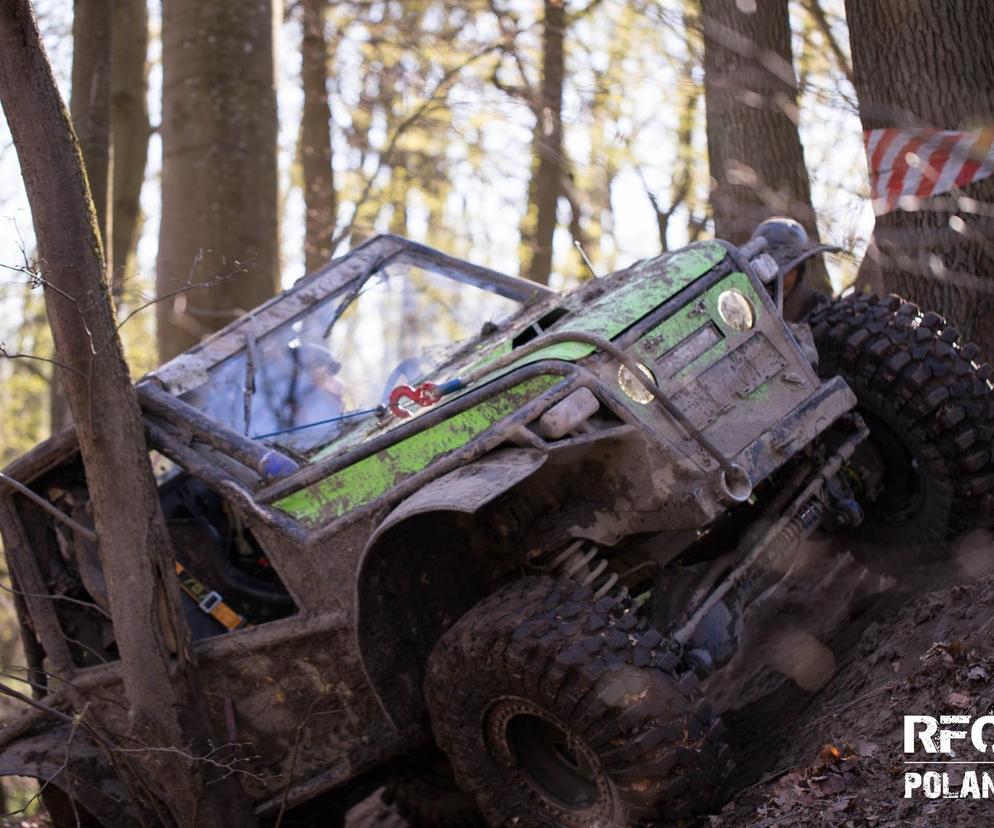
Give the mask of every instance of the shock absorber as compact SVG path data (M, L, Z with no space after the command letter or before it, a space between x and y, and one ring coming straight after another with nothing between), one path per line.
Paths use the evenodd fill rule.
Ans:
M758 539L752 549L734 569L696 607L685 623L674 632L673 639L682 645L688 642L703 619L732 589L737 588L741 594L750 594L760 571L778 568L797 548L801 540L818 526L825 514L825 489L828 481L838 473L869 432L861 418L854 417L855 431L824 464L808 485L802 489L795 502L795 507L789 510Z
M595 600L609 595L619 599L627 597L627 589L623 586L618 586L619 577L616 573L609 571L608 561L599 555L600 549L597 545L585 539L576 539L552 559L548 568L550 573L559 577L566 577L592 590ZM584 550L585 544L590 546Z

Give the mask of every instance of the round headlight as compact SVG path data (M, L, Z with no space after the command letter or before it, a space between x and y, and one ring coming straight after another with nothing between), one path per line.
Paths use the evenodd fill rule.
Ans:
M717 304L718 312L724 322L735 331L749 331L755 323L755 313L751 302L739 290L731 289L723 292L719 295Z
M623 393L635 402L642 404L649 404L654 398L652 394L629 369L623 365L619 367L618 378L618 383ZM656 380L649 368L642 363L638 363L639 368L654 385Z

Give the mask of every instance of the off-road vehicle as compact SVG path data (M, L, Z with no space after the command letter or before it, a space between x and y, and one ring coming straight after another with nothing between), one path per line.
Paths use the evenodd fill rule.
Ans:
M800 326L782 318L782 273L758 239L741 248L718 241L699 243L592 280L564 296L389 235L370 240L140 380L137 386L214 727L238 751L243 786L263 822L307 801L347 804L391 778L398 805L420 824L453 824L468 791L488 825L620 826L646 824L709 808L729 763L729 750L698 683L734 654L744 606L786 571L802 539L820 528L866 537L869 564L907 564L963 529L992 521L994 400L989 369L940 317L898 300L851 297L822 305ZM83 469L72 430L40 445L7 468L0 515L28 663L48 707L78 710L112 732L126 730L120 671ZM96 821L120 827L154 811L148 789L134 784L135 770L40 710L31 710L1 731L0 772L48 779Z

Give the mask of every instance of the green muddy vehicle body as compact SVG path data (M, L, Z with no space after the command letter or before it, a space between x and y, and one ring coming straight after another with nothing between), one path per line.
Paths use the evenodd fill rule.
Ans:
M659 567L676 558L727 512L747 510L780 469L856 405L843 379L819 380L799 331L786 323L745 252L719 242L703 242L591 281L564 295L456 260L396 237L380 235L138 381L150 446L173 465L162 481L163 506L183 562L234 606L240 589L250 626L195 642L217 730L242 747L245 789L263 818L329 790L356 791L432 738L421 689L427 656L438 637L479 600L521 573L547 571L549 554L581 538L605 551L647 548ZM232 427L187 401L209 385L214 367L245 356L268 332L297 319L320 300L352 296L370 275L396 262L432 271L516 301L520 310L453 349L420 380L461 387L406 418L379 411L302 452ZM0 491L0 524L14 577L28 660L53 706L90 703L89 714L123 730L122 691L111 626L102 613L73 602L45 600L52 593L106 606L95 544L18 492ZM54 437L11 465L6 473L79 522L92 525L75 439L70 431ZM33 711L7 729L0 773L46 777L66 734ZM138 805L86 746L62 776L89 810L119 825ZM235 573L211 562L213 539L232 530L266 563L267 575ZM655 395L626 366L651 372ZM748 319L721 309L730 294Z

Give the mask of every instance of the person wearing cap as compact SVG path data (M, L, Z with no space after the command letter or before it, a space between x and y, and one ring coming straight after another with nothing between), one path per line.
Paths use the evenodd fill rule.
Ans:
M787 217L777 216L765 220L757 226L750 239L765 238L768 244L767 251L779 267L778 276L782 281L784 318L792 322L800 321L820 304L831 299L829 295L804 283L806 261L815 255L825 252L836 252L842 249L834 246L812 243L805 229L799 222Z

